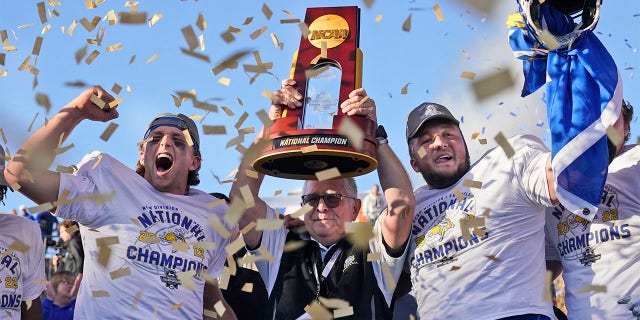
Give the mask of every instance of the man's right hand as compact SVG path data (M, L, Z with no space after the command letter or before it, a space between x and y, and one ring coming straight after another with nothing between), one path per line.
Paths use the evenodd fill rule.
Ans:
M301 99L302 99L302 95L297 91L296 86L296 81L292 79L286 79L281 82L281 89L277 90L273 93L273 97L272 102L269 113L269 119L274 120L282 117L282 113L285 107L287 107L291 109L295 109L303 106Z
M79 120L88 119L94 121L106 122L117 118L119 115L116 109L117 105L112 107L108 104L115 100L114 97L101 87L99 86L93 86L83 92L77 97L67 104L60 112L68 111L73 115L79 116Z

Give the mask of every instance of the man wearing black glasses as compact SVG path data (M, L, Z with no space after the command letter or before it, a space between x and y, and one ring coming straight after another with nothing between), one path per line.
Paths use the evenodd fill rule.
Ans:
M391 299L406 253L406 244L409 236L415 203L410 182L401 163L384 138L379 138L376 156L379 163L377 170L388 207L384 209L374 229L378 236L371 240L367 248L359 248L347 239L345 224L355 220L360 209L361 202L357 197L356 179L348 178L319 181L305 181L301 205L309 210L303 215L305 228L304 232L288 231L283 224L276 230L270 230L254 228L243 234L245 244L252 254L265 256L274 255L268 262L264 260L255 262L269 294L265 319L297 319L301 317L319 317L323 314L346 319L391 319ZM257 178L246 176L248 166L244 160L239 169L238 179L234 182L231 192L232 208L235 201L243 201L248 207L238 224L241 230L260 219L277 219L277 214L257 195L264 177L261 173ZM370 99L364 103L359 103L367 96L364 89L355 89L340 106L343 113L352 116L364 116L376 121L375 103ZM274 92L277 103L271 106L270 117L275 120L284 108L301 108L300 96L293 88L294 80L284 80L282 89ZM245 187L249 188L254 204L249 206L247 193Z

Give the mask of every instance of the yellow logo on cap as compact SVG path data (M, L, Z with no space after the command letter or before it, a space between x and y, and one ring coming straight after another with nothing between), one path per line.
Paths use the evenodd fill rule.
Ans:
M325 41L328 48L333 48L338 46L344 42L349 35L349 26L346 20L340 16L332 14L322 16L313 21L309 26L309 34L308 39L312 45L318 48L322 47L322 42Z

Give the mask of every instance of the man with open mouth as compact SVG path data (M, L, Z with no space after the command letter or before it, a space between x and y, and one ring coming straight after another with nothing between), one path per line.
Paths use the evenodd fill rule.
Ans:
M221 275L226 255L224 249L229 241L208 225L209 216L214 215L221 220L228 207L224 203L208 208L216 199L209 194L191 187L199 184L198 172L201 165L200 139L195 122L183 114L161 114L154 118L149 125L139 149L140 157L135 171L105 153L95 151L86 155L73 174L48 171L62 134L65 139L82 120L107 122L118 117L117 107L112 96L98 85L85 91L65 106L27 140L5 169L7 184L20 186L19 191L36 203L48 205L58 217L77 221L80 225L85 254L84 272L75 311L75 319L153 319L194 319L209 318L208 312L219 301L227 306L226 311L217 318L236 318L224 301L217 285L211 280Z

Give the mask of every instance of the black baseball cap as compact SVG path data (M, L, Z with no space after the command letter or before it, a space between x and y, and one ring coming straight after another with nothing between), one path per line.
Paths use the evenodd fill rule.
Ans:
M177 128L181 130L188 130L190 136L194 144L194 151L196 154L200 154L199 148L200 142L199 135L196 124L192 119L187 116L183 114L162 113L153 119L148 126L143 139L147 139L152 131L158 127L163 126L168 126Z
M408 116L406 128L406 137L408 141L416 135L423 124L428 121L434 119L444 119L449 120L459 125L459 121L455 118L447 108L437 103L425 102L412 110Z

